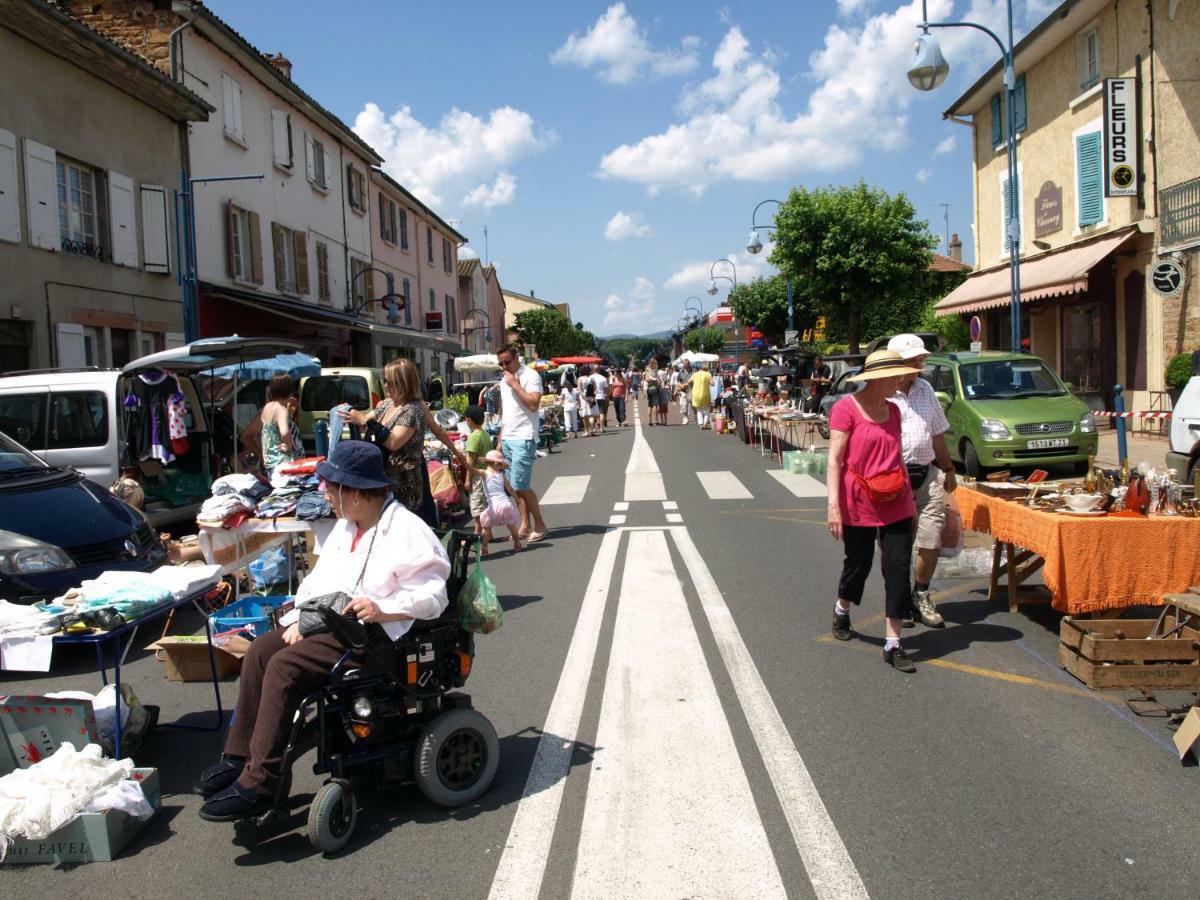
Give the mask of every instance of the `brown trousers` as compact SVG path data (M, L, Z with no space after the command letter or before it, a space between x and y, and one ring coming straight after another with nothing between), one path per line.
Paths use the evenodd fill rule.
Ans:
M290 646L282 640L283 629L276 629L254 640L242 666L235 717L226 740L225 754L247 759L247 764L239 779L241 786L265 795L273 794L282 776L282 759L296 711L304 697L326 684L332 669L345 650L332 635L326 633L309 636Z

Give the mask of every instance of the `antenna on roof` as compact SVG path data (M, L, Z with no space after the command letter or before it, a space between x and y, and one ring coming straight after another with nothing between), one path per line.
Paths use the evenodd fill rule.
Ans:
M485 265L490 265L490 254L488 248L488 229L487 225L483 225L483 231L485 246Z
M950 250L949 211L950 205L951 204L943 202L944 203L936 204L943 208L945 227L945 232L946 236L945 241L946 254L947 256L951 255Z

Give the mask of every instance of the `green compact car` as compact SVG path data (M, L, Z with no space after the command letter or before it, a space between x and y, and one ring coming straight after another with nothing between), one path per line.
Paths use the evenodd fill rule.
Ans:
M987 351L976 353L940 353L928 357L922 375L931 383L951 426L946 438L952 458L961 461L968 476L982 477L989 469L1070 464L1078 475L1086 470L1088 456L1097 453L1098 439L1094 417L1086 405L1073 395L1040 358L1024 354Z

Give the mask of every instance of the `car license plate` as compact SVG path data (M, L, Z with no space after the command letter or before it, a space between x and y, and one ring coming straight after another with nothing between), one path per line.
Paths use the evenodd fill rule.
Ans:
M1046 439L1030 440L1027 445L1028 449L1034 450L1041 449L1059 448L1068 446L1069 439L1065 438L1053 438L1051 439Z

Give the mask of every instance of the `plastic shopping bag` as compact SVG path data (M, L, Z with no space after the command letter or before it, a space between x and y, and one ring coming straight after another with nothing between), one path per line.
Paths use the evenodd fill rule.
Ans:
M274 586L285 584L289 581L289 569L287 555L284 548L278 547L265 552L249 564L249 571L254 581L256 591L261 593Z
M965 538L962 516L951 493L946 502L946 516L941 535L939 557L945 559L951 559L957 557L964 548Z
M480 634L488 634L499 628L503 622L503 613L494 584L484 573L481 565L476 563L466 581L457 598L461 626L468 631Z

